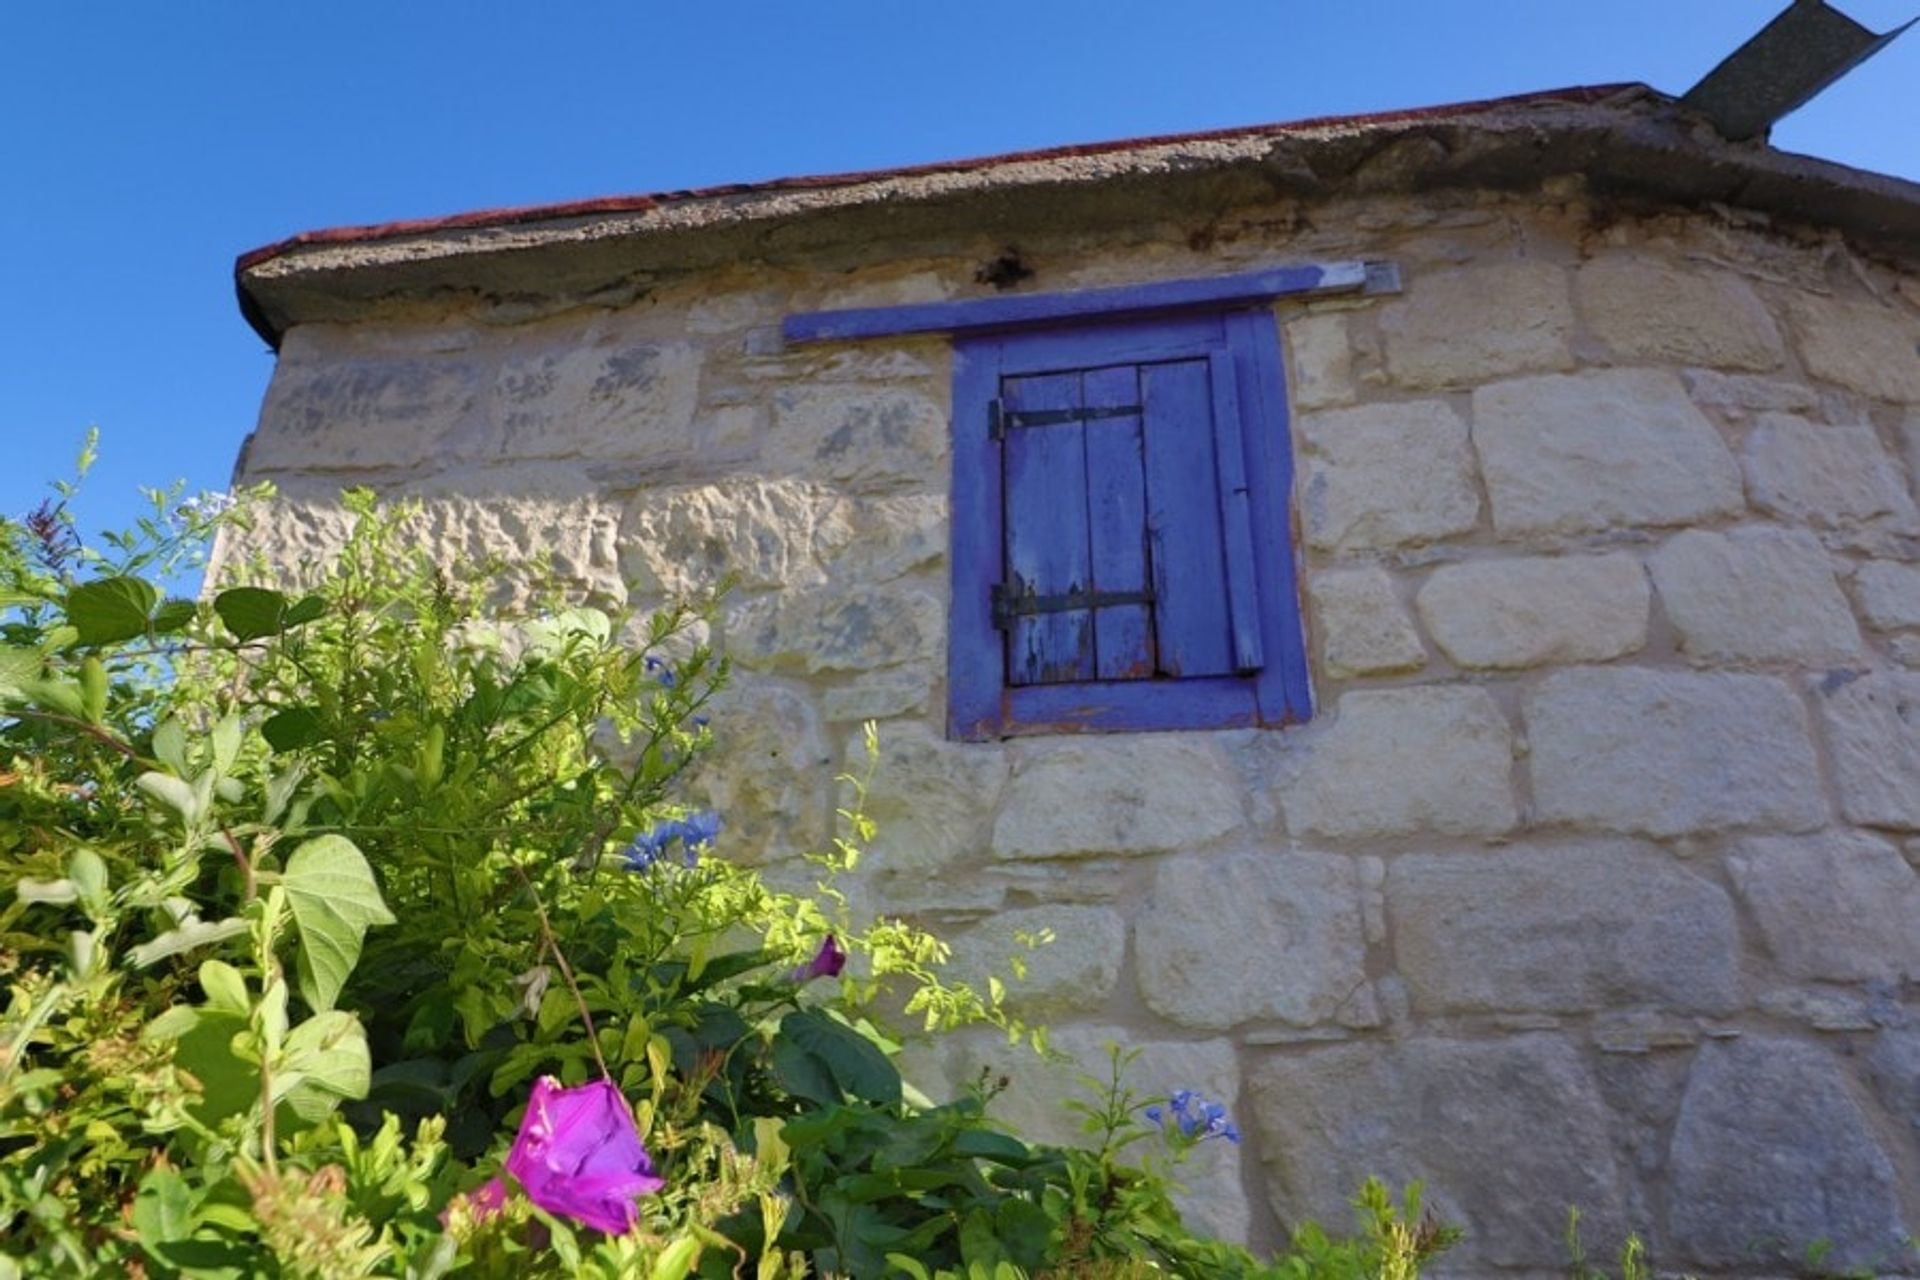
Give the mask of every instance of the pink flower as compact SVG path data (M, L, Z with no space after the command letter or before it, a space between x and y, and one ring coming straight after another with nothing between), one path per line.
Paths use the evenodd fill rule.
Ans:
M796 983L803 983L819 977L836 977L843 971L847 956L834 935L829 933L824 939L814 957L808 962L795 968L788 976L789 980Z
M637 1198L663 1186L640 1139L629 1104L611 1082L603 1079L572 1088L563 1088L550 1076L536 1080L522 1124L504 1165L538 1207L610 1234L621 1234L631 1229L638 1217ZM491 1183L471 1195L476 1214L497 1209L505 1192Z

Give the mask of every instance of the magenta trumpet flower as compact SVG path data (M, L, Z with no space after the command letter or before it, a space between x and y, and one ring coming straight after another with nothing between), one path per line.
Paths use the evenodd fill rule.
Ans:
M505 1170L540 1208L610 1234L625 1234L638 1219L638 1197L660 1189L665 1183L655 1173L626 1100L610 1081L603 1079L572 1088L562 1088L552 1077L543 1077L536 1081L519 1131L505 1163ZM484 1218L504 1205L506 1186L498 1177L468 1196L475 1216Z
M808 962L797 967L788 974L789 982L804 983L820 977L837 977L845 966L847 956L834 935L829 933L823 940L814 957Z

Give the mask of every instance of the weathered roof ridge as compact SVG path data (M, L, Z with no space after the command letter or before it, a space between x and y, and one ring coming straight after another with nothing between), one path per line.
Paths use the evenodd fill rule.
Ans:
M592 295L649 269L693 268L741 256L766 257L870 242L875 237L950 232L965 218L985 230L1009 223L1020 206L1082 224L1141 217L1199 187L1214 195L1332 194L1344 187L1387 193L1474 184L1519 189L1561 173L1580 173L1600 190L1678 203L1722 203L1836 227L1875 248L1906 254L1920 248L1920 185L1750 143L1731 144L1648 85L1625 84L1563 88L1475 102L1058 147L897 168L520 207L302 233L240 255L235 272L243 315L271 343L301 321L347 319L380 300L462 292L509 296ZM1115 184L1124 185L1135 206L1111 199ZM783 226L778 247L765 234L774 222Z

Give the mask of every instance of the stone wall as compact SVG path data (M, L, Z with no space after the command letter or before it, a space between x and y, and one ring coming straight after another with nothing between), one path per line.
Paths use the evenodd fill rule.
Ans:
M1022 243L1041 291L1203 274L1286 260L1391 258L1405 273L1404 296L1284 307L1316 718L1295 730L944 741L949 355L941 336L783 350L776 325L788 311L980 295L973 271L1001 247L964 234L852 270L737 269L653 283L627 306L522 299L292 329L242 473L281 485L282 505L246 546L291 567L314 562L341 534L336 488L362 482L423 499L422 534L442 554L545 551L582 592L634 609L738 575L713 637L739 664L704 787L730 818L731 855L774 863L825 837L865 719L878 719L885 757L870 799L882 831L863 899L954 932L965 972L984 973L1038 927L1055 931L1014 998L1092 1060L1108 1038L1140 1048L1138 1088L1197 1087L1231 1104L1249 1135L1242 1149L1210 1143L1190 1170L1192 1210L1216 1230L1270 1244L1303 1213L1339 1224L1363 1175L1427 1179L1434 1204L1471 1230L1455 1267L1517 1274L1554 1268L1565 1204L1578 1203L1598 1244L1637 1226L1664 1263L1765 1273L1770 1250L1834 1238L1839 1261L1873 1261L1920 1219L1920 669L1920 283L1816 233L1761 225L1732 211L1629 215L1565 186L1528 200L1481 196L1241 209L1094 245L1038 226ZM1064 1074L981 1039L919 1060L954 1081L1006 1072L1005 1110L1044 1136L1062 1135Z

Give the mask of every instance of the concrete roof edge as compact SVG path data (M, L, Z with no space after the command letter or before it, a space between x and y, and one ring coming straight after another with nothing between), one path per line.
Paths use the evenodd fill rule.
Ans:
M893 169L470 213L452 217L305 233L243 254L235 265L241 312L270 345L304 320L346 318L381 300L465 290L506 291L535 276L556 294L605 288L612 257L630 271L656 257L683 267L701 265L703 242L720 259L775 224L788 229L792 252L870 239L882 224L892 236L963 221L969 213L1005 217L1010 204L1065 204L1104 184L1127 183L1138 194L1175 201L1198 184L1238 181L1238 190L1316 196L1474 185L1523 189L1559 173L1580 172L1597 191L1683 205L1725 204L1835 228L1871 247L1908 256L1920 253L1920 185L1750 143L1728 143L1665 96L1641 84L1565 88L1481 102L1050 149ZM533 255L548 269L530 274Z

